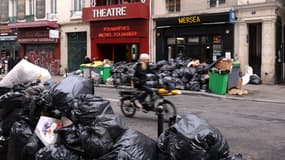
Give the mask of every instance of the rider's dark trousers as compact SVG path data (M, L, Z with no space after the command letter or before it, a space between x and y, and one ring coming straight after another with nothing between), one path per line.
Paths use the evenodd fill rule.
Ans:
M153 90L147 85L143 85L139 87L139 89L144 91L146 91L142 93L138 100L142 103L145 103L145 98L146 100L147 95L153 96Z

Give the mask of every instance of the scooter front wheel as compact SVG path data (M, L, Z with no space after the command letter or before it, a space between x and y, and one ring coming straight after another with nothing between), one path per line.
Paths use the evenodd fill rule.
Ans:
M120 107L122 112L124 116L129 117L133 117L135 115L136 111L136 106L135 108L134 103L129 100L125 99L127 100L123 100L121 101L121 105Z

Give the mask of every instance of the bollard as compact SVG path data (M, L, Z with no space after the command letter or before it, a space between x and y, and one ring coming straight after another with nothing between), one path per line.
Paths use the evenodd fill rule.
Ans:
M158 131L157 129L158 133L157 132L158 136L158 138L163 131L164 130L163 126L164 120L163 110L163 106L159 105L157 109L157 114L158 118L157 123L158 129L157 127Z

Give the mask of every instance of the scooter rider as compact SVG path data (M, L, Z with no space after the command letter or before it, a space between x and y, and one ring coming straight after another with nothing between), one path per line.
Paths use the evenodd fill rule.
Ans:
M149 95L152 97L154 92L146 83L146 78L147 78L146 74L149 73L150 73L149 66L149 61L150 59L148 54L146 53L142 53L141 55L140 53L139 61L136 65L135 69L134 78L134 87L140 90L144 91L140 96L135 102L137 107L142 108L147 105L146 101L145 100L148 95Z

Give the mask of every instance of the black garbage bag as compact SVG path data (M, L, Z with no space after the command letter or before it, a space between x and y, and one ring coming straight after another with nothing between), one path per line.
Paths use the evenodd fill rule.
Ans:
M82 147L84 150L85 154L89 159L92 158L97 158L101 156L102 156L110 151L114 143L114 142L107 129L102 127L96 126L94 127L89 127L83 130L83 131L81 134L82 143Z
M97 117L95 121L92 122L91 126L97 126L102 127L107 129L110 135L114 141L117 140L118 137L122 136L125 131L127 130L126 125L126 123L121 115L111 114L102 114Z
M11 112L5 116L6 117L2 120L1 129L2 127L2 132L3 136L8 137L10 133L11 129L11 128L15 122L23 120L28 120L28 115L27 111L23 108L17 108L12 111L14 112Z
M46 147L42 148L36 153L35 158L36 156L35 160L80 160L80 155L77 154L67 149L64 145L58 144L53 144L55 145L50 145Z
M0 138L0 159L2 160L6 160L7 158L8 147L8 143L5 137L1 135Z
M25 90L30 87L37 86L39 85L41 81L39 80L34 80L32 81L25 82L23 83L17 84L12 87L14 92L20 92Z
M224 160L246 160L243 156L243 155L239 153L240 154L237 154L230 156Z
M124 133L116 142L113 146L110 152L103 156L95 160L157 160L157 153L156 142L150 138L140 132L129 129L124 132Z
M13 112L16 108L22 108L26 106L28 106L31 101L31 99L29 97L22 93L18 92L9 92L1 96L0 97L0 120L2 120L6 118L9 114L9 113Z
M26 144L30 141L31 137L33 137L33 132L29 125L24 121L18 121L20 122L15 122L12 126L10 133L10 135L8 141L8 149L7 160L30 160L33 155L29 155L28 152L27 148L25 148Z
M83 126L79 124L75 124L61 128L58 128L53 131L58 134L62 144L68 149L76 153L79 153L83 154L84 152L83 148L82 147L82 143L81 134L83 131Z
M89 94L84 94L86 95L82 95L74 99L74 101L72 105L71 116L70 115L71 120L72 120L77 123L77 122L82 124L83 125L88 125L93 121L97 118L96 117L102 114L114 114L113 110L111 106L110 101L106 100L101 97Z
M85 79L82 77L74 75L71 75L62 80L58 83L51 87L46 97L47 101L51 104L48 105L53 109L59 109L59 110L64 112L65 113L69 113L71 109L70 105L75 97L77 97L81 95L82 94L92 94L93 90L92 80L88 79Z
M31 86L24 90L24 93L29 96L37 96L42 94L40 93L42 93L47 89L42 85L37 85L35 86Z
M2 87L0 87L0 96L7 93L12 91L12 88Z
M256 74L254 74L250 75L249 85L250 84L256 84L257 85L262 84L262 81L260 77Z
M228 157L229 151L229 147L226 140L223 137L219 130L211 126L204 120L190 113L186 114L180 116L182 117L178 117L175 124L165 131L160 135L158 140L159 156L159 160L219 160Z
M187 89L193 91L200 91L201 90L201 86L199 81L190 81L188 84Z

